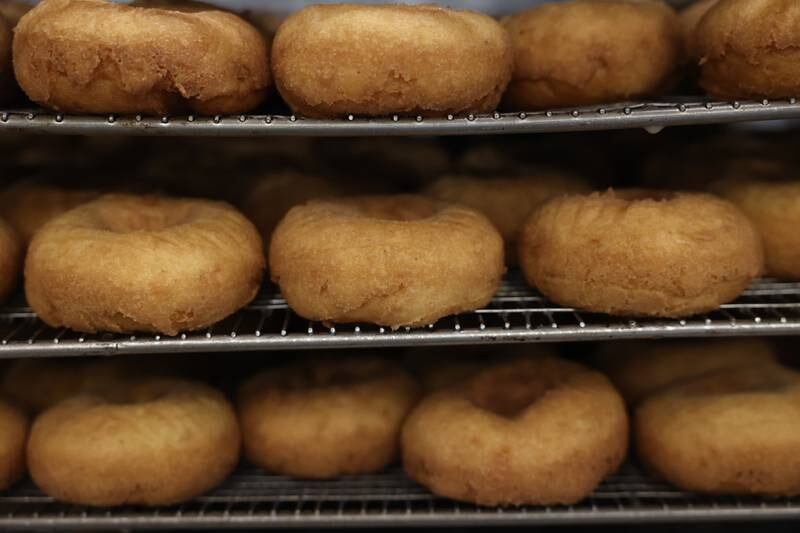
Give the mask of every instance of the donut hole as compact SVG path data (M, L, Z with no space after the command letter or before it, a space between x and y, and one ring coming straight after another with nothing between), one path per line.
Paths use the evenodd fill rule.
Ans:
M100 227L113 233L152 232L166 230L186 223L190 221L192 213L192 205L170 202L169 209L160 199L152 198L137 202L134 208L124 209L103 205L96 210L97 222Z
M519 416L529 407L544 397L548 392L564 383L566 376L562 373L551 371L545 368L524 368L514 364L488 370L476 376L470 381L467 394L468 399L477 407L504 418L515 418Z

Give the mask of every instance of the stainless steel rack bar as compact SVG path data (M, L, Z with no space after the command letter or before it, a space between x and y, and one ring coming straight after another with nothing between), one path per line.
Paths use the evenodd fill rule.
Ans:
M400 117L373 119L350 117L339 120L316 120L293 116L260 114L210 117L188 116L163 117L127 116L91 116L62 114L36 109L0 110L0 133L20 132L54 134L91 135L104 134L174 136L360 136L364 135L399 136L512 134L607 130L645 128L654 133L666 127L800 118L800 105L796 99L755 102L726 102L695 98L677 98L671 101L618 103L609 105L533 112L497 113L486 115L450 116L444 118Z
M91 355L222 352L315 349L500 344L624 339L770 335L800 335L800 283L759 280L737 300L709 314L683 319L620 319L556 306L526 286L518 276L509 275L489 306L470 313L445 318L425 328L392 330L375 326L346 324L329 327L303 319L294 314L273 287L267 287L251 305L205 331L182 334L176 337L144 335L81 334L64 329L51 328L42 323L22 301L0 309L0 358Z
M310 528L411 526L454 527L503 525L510 526L700 522L759 521L800 518L800 499L769 499L704 496L680 491L645 477L634 465L626 465L619 473L609 478L585 501L568 506L505 508L488 508L437 498L409 480L398 469L380 475L349 477L334 481L300 481L269 475L255 469L243 468L218 489L189 503L173 507L154 509L130 507L115 509L97 509L57 503L27 483L0 495L0 529L191 529L246 528Z

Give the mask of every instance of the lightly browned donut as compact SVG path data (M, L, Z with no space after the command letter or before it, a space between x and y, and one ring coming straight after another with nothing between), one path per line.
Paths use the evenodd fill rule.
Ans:
M398 365L388 360L375 357L357 356L330 358L309 358L259 373L248 380L240 387L238 404L245 454L248 460L274 473L302 478L327 479L348 475L376 473L388 466L397 456L402 423L419 396L419 387L412 377Z
M251 301L259 289L264 267L261 238L255 228L244 216L227 204L205 200L126 195L106 195L65 213L50 222L36 234L29 247L25 265L25 287L28 303L44 322L54 327L68 327L77 331L152 332L175 335L179 332L204 328L226 317Z
M333 118L351 114L368 116L421 114L443 116L448 114L489 112L495 109L511 76L512 58L509 37L499 23L485 15L469 11L452 10L432 5L370 5L339 4L309 6L287 18L279 28L273 42L272 61L276 85L283 99L296 113L319 118Z
M270 273L290 307L303 318L334 323L367 322L394 328L428 325L445 316L478 308L488 303L496 291L504 272L502 237L482 214L470 209L440 203L422 196L398 195L394 196L370 196L314 201L292 208L273 233L269 254Z
M31 478L42 491L60 501L93 506L113 506L129 504L152 506L170 505L191 499L216 486L234 469L239 460L240 434L234 409L222 393L202 383L175 379L154 378L143 380L133 380L106 393L78 395L59 403L40 414L33 423L27 447L27 459Z
M271 82L267 44L257 30L238 16L222 10L175 6L165 9L123 5L101 0L43 0L20 20L14 35L14 68L18 82L30 99L45 107L64 112L108 113L151 113L162 114L189 111L209 115L247 112L261 103Z
M26 469L25 456L25 449L28 431L28 421L23 412L5 400L0 399L0 491L7 489L22 477Z
M628 419L623 400L603 375L578 364L552 357L518 359L493 365L462 382L430 394L413 410L404 426L402 436L403 465L409 476L438 495L482 505L572 504L588 496L601 480L617 469L625 456L628 443Z
M514 75L504 98L505 106L514 110L523 110L605 103L651 96L668 88L680 66L683 54L680 23L674 10L662 1L614 0L572 0L563 2L547 2L506 18L504 24L512 38L514 53Z
M708 194L636 190L610 191L603 193L559 197L548 202L534 212L523 229L519 248L520 264L527 281L556 303L589 311L625 316L683 317L714 310L739 296L764 269L761 240L751 222L733 204Z
M700 58L701 72L700 84L712 96L725 99L764 98L775 99L797 97L800 92L800 33L797 29L800 24L800 4L794 0L720 0L703 18L697 27L695 41Z
M702 377L648 398L636 410L634 428L637 455L646 466L672 484L684 490L717 494L759 494L773 496L791 496L800 494L800 464L795 458L800 443L800 374L773 364L764 363L730 369Z

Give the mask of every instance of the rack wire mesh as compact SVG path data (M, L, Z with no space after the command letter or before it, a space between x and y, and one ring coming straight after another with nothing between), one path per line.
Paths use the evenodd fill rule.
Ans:
M59 503L41 493L29 482L0 495L0 529L39 528L71 530L78 529L153 529L335 527L423 526L558 525L687 522L710 521L762 521L800 518L800 500L791 498L763 499L752 497L710 497L680 491L646 477L634 465L626 465L621 471L601 484L588 499L575 505L542 507L490 508L455 502L432 495L406 478L400 470L369 476L349 477L334 481L300 481L269 475L253 468L243 468L216 490L191 502L174 507L153 509L126 507L115 509L98 509Z
M316 120L281 114L251 114L207 117L193 116L91 116L54 113L36 108L0 110L0 132L19 132L88 135L107 134L178 136L349 136L370 135L393 136L509 134L605 130L643 128L655 132L664 127L800 118L800 106L795 98L777 101L764 100L759 102L718 101L695 97L656 102L627 102L598 106L530 112L496 113L485 115L448 116L443 118L407 117L393 117L373 119L350 116L339 120Z
M301 318L291 311L274 287L266 287L253 303L227 319L203 331L182 334L176 337L145 335L80 334L63 328L52 328L42 323L20 298L15 305L0 308L0 358L51 356L110 355L121 353L184 353L423 346L610 340L617 339L800 334L800 284L766 279L756 282L737 300L709 314L683 319L621 319L557 306L526 286L518 275L509 275L488 307L446 318L424 328L392 330L366 324L346 324L327 327Z

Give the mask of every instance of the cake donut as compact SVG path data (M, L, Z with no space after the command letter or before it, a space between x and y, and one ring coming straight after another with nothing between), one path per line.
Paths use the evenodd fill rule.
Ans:
M431 5L368 5L339 4L308 6L287 18L280 26L273 42L272 61L276 85L283 99L296 113L311 117L334 118L351 114L368 116L421 114L442 116L447 114L488 112L496 108L511 76L512 58L509 37L499 23L485 15L469 11L458 11Z
M240 434L234 409L222 393L202 383L179 379L151 378L130 381L104 394L81 394L65 400L42 412L33 423L27 446L28 468L34 483L45 493L58 500L70 503L94 506L143 505L161 506L179 503L200 495L220 483L236 466L239 460Z
M527 281L556 303L589 311L624 316L682 317L711 311L739 296L763 270L763 250L757 231L743 213L732 204L708 194L635 190L609 192L559 197L548 202L532 213L523 230L519 248L520 264Z
M511 37L514 53L514 73L505 98L506 107L517 110L597 104L653 96L669 87L681 65L683 52L681 25L673 9L662 1L614 0L570 0L563 2L547 2L506 18L504 23Z
M239 389L238 405L243 435L244 451L247 459L273 473L301 478L328 479L346 475L375 473L381 471L397 457L402 422L418 398L419 386L408 373L388 360L367 356L306 359L260 373L246 381Z
M398 195L354 197L311 202L292 208L273 233L269 254L270 273L290 307L306 319L335 323L365 322L396 328L428 325L445 316L481 307L489 302L499 286L504 270L502 237L482 214L470 209L441 203L422 196Z
M572 504L585 498L608 475L616 470L625 457L628 443L628 419L623 400L603 375L580 365L553 357L518 358L493 365L454 385L434 392L422 400L406 421L402 435L403 466L408 475L437 495L481 505L527 505Z
M21 87L31 100L45 107L64 112L87 113L148 113L159 114L189 112L213 115L247 112L262 103L271 82L267 43L258 30L236 15L217 9L177 4L167 7L141 7L114 3L104 0L44 0L21 18L15 30L13 53L14 71Z
M169 335L204 328L228 316L251 301L259 290L264 267L264 258L260 234L244 216L227 204L205 200L126 195L106 195L65 213L51 221L33 237L25 263L25 289L28 303L43 321L52 327L65 327L84 332L155 332Z
M683 490L716 494L791 496L800 494L800 465L796 460L796 451L800 445L800 374L773 364L763 363L720 371L666 390L647 399L635 411L635 444L638 457L649 469Z

